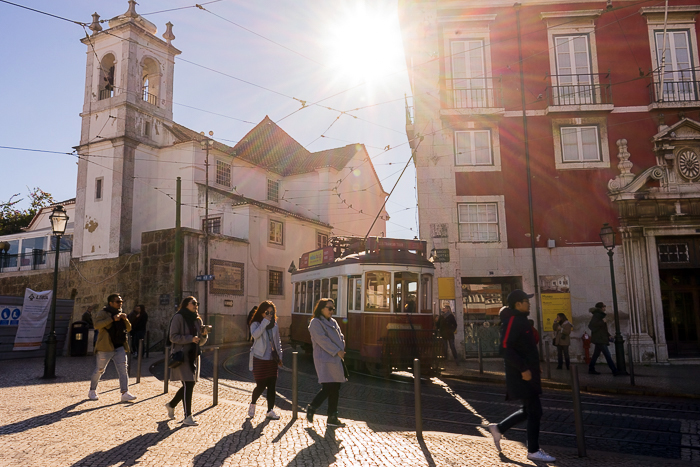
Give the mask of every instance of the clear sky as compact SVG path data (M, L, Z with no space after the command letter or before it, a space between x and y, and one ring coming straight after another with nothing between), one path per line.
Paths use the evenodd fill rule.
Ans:
M173 22L174 46L183 52L175 61L174 94L174 121L196 131L214 131L214 138L232 146L267 115L285 131L312 152L359 142L366 146L386 192L390 191L411 154L405 131L404 95L410 92L397 17L396 0L240 0L200 1L205 10L194 7L195 0L140 0L136 11L157 26L160 38L168 21ZM87 48L79 41L87 32L81 25L22 8L0 1L0 146L34 149L70 153L79 142ZM0 148L1 171L0 202L19 192L26 199L27 187L40 187L59 200L75 197L77 166L76 156ZM14 3L88 25L95 10L105 20L127 12L127 0L10 0ZM387 225L387 236L411 238L417 234L415 172L412 162L386 206L391 218ZM317 104L301 108L300 100Z

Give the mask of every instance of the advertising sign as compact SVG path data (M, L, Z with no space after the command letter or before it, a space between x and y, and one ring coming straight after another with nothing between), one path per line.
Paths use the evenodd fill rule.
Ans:
M40 349L44 334L47 320L51 304L52 291L37 292L27 288L25 292L24 302L22 312L19 321L13 351L36 350Z
M567 319L573 324L571 309L571 301L568 276L564 275L545 275L539 277L541 295L542 313L544 332L553 331L553 324L558 313L562 313L566 315Z

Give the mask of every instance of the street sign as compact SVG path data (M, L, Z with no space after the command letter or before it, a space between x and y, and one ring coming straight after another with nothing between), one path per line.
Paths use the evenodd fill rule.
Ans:
M197 276L196 277L196 281L212 281L216 278L215 277L214 275L199 275Z
M434 262L439 262L437 263L446 262L450 262L450 253L449 249L435 249Z

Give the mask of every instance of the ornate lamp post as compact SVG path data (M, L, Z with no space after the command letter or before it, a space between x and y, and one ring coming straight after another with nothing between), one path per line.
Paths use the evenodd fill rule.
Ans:
M45 366L43 378L55 378L56 349L57 343L55 328L56 302L60 244L61 236L64 235L69 217L67 215L63 206L58 205L54 207L52 214L49 217L52 227L53 234L56 238L56 246L54 276L50 320L50 331L48 339L45 360Z
M613 259L615 244L615 233L610 225L606 223L602 227L599 235L609 257L614 316L615 328L615 337L614 339L616 355L616 363L618 374L627 374L624 353L624 341L620 331L619 317Z
M8 242L2 241L4 242L0 242L0 272L1 272L7 261L7 255L9 250L11 246L9 242ZM3 258L3 254L4 252L4 256Z

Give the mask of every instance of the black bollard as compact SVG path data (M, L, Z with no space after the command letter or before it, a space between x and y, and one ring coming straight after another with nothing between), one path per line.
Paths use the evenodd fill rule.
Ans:
M219 370L219 347L214 347L213 368L213 406L218 405L218 392L219 374L218 376Z
M164 393L167 394L169 389L168 387L169 375L169 368L168 364L170 352L170 346L165 346L164 351L165 351L164 366Z
M150 331L146 331L146 349L145 347L146 358L150 358Z
M296 420L298 417L298 352L292 352L292 420Z
M630 379L630 384L635 387L635 383L634 366L632 353L631 344L629 337L627 343L628 345L628 350L627 348L628 356L628 363Z
M551 368L549 358L549 343L550 342L546 341L544 342L545 346L545 350L544 361L546 368L546 377L547 379L551 379Z
M483 356L481 342L480 336L477 331L477 345L478 357L479 373L483 375Z
M127 345L129 349L126 356L127 360L127 373L130 378L132 375L132 368L133 364L132 351L133 347L131 346L133 345L131 335L127 335Z
M577 437L577 444L579 457L586 457L585 437L582 414L579 384L578 373L578 369L576 365L572 365L570 366L572 381L572 390L574 410L575 420L575 425Z
M418 439L422 439L422 414L421 391L421 384L420 359L414 359L414 382L415 404L415 413L416 435Z
M136 383L140 383L141 375L142 360L143 354L143 347L144 341L143 339L139 339L138 346L137 368L137 370Z

